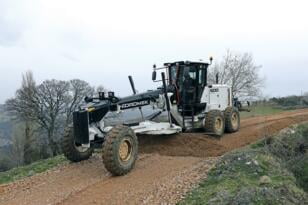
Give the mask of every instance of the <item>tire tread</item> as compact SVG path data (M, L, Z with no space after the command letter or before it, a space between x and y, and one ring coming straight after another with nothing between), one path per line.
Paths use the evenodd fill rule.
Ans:
M112 128L112 129L107 135L105 142L104 141L103 147L102 156L105 168L114 175L118 176L126 174L134 167L135 162L137 158L138 148L138 141L136 136L134 132L129 127L122 125L118 125ZM127 134L128 134L132 137L136 144L136 147L132 148L137 150L132 154L135 156L131 156L134 158L130 164L125 168L119 165L117 162L116 156L114 156L114 145L119 137L122 137Z
M80 152L75 148L74 143L73 126L69 126L69 127L65 129L65 133L62 142L62 150L65 157L69 160L73 162L78 162L89 159L89 157L91 157L93 153L94 149L91 147L85 152Z

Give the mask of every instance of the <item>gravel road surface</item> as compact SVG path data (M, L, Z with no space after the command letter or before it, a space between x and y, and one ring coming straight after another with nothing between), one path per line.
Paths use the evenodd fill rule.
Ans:
M44 204L80 204L174 204L177 202L202 179L206 178L208 172L215 164L221 155L227 152L251 143L265 136L273 134L292 124L308 121L308 110L298 110L265 117L255 117L242 120L240 132L225 135L221 138L215 138L202 133L184 133L172 136L162 136L158 137L150 136L140 136L140 154L135 168L129 174L119 177L114 177L110 175L104 167L100 155L96 154L88 160L78 163L67 163L46 172L8 184L0 186L0 205L14 204L18 205L27 204L43 205Z

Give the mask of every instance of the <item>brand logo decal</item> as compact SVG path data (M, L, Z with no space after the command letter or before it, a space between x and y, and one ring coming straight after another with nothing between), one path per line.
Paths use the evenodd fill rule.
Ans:
M122 110L125 109L127 109L141 106L148 105L150 104L149 100L142 100L144 101L139 101L127 103L121 104L120 107Z
M210 89L210 92L219 92L219 89L217 88L214 88Z

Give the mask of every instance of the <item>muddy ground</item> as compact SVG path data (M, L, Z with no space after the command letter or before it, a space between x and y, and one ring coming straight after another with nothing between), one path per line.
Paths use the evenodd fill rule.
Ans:
M46 172L9 184L0 186L0 205L5 204L106 204L174 204L183 198L185 194L201 180L206 177L208 170L212 168L219 157L225 153L232 150L246 145L266 136L273 134L290 125L305 121L308 121L308 110L296 110L298 111L286 112L270 116L249 118L242 121L240 132L232 134L227 134L220 138L215 138L202 133L184 133L172 136L143 136L139 137L140 145L140 154L135 169L127 175L120 177L114 177L110 175L104 167L100 156L96 155L89 160L74 164L68 163Z

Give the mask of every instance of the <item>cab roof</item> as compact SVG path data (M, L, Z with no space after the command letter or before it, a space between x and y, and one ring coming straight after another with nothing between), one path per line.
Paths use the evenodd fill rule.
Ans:
M175 61L177 62L168 63L164 63L164 66L180 65L204 65L208 66L210 64L208 63L203 62L189 61Z

